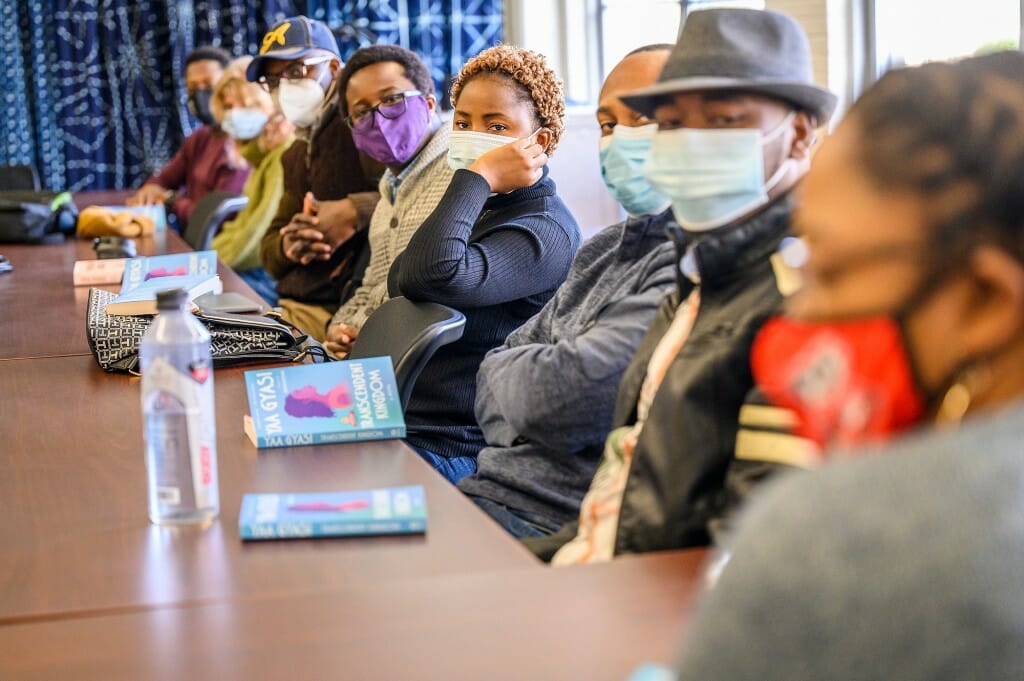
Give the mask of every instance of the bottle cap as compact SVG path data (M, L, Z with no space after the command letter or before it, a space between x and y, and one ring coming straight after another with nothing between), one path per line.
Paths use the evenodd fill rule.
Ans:
M173 288L158 291L156 295L157 310L176 310L181 308L187 300L188 295L186 290L182 288Z

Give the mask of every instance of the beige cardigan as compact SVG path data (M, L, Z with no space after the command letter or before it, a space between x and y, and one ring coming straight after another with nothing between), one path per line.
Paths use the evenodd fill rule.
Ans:
M396 196L392 196L391 186L395 176L389 168L380 181L380 199L371 218L368 238L371 251L370 259L363 282L353 295L334 315L332 324L341 322L360 329L372 312L388 299L387 280L390 267L397 256L405 249L414 233L437 206L450 184L453 173L447 162L450 128L443 123L410 166L402 172Z

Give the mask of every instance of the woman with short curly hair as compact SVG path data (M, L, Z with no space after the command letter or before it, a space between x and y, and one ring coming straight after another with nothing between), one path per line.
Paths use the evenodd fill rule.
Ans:
M389 293L444 304L462 311L467 319L462 339L441 349L430 361L416 383L407 410L408 442L452 482L476 471L476 453L486 444L475 418L476 372L486 352L502 343L507 335L543 307L565 278L580 240L578 224L556 193L554 182L548 177L546 163L562 132L565 106L561 83L540 54L505 45L487 49L466 63L452 87L453 124L448 162L455 172L449 188L434 211L419 228L389 272Z

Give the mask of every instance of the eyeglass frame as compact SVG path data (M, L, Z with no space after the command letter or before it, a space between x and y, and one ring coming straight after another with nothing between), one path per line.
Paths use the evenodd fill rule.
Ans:
M384 118L393 119L399 117L407 110L406 98L418 96L423 97L423 93L417 89L410 89L385 95L376 105L359 110L359 118L355 119L351 114L345 116L344 120L349 127L354 130L365 120L373 121L373 112L379 112ZM402 111L396 113L393 116L381 110L382 106L386 108L396 107L400 104L404 104ZM387 105L385 101L396 97L400 98Z
M329 62L333 58L329 56L321 56L319 57L314 57L308 60L298 61L287 67L278 75L271 75L263 74L256 81L265 92L272 92L278 88L282 80L296 81L308 78L310 74L309 69ZM284 74L295 67L302 67L302 75L298 77L288 76Z

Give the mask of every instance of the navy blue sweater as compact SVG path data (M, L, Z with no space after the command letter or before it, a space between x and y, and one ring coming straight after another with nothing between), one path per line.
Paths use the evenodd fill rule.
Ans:
M440 303L462 311L467 321L462 339L440 349L423 370L412 393L406 413L408 442L442 456L475 456L485 443L474 414L477 370L486 352L502 343L507 335L542 308L566 277L581 238L577 222L556 194L555 185L544 170L544 177L533 186L489 198L490 188L485 178L469 170L458 170L442 200L413 236L404 252L394 261L389 274L389 295Z

